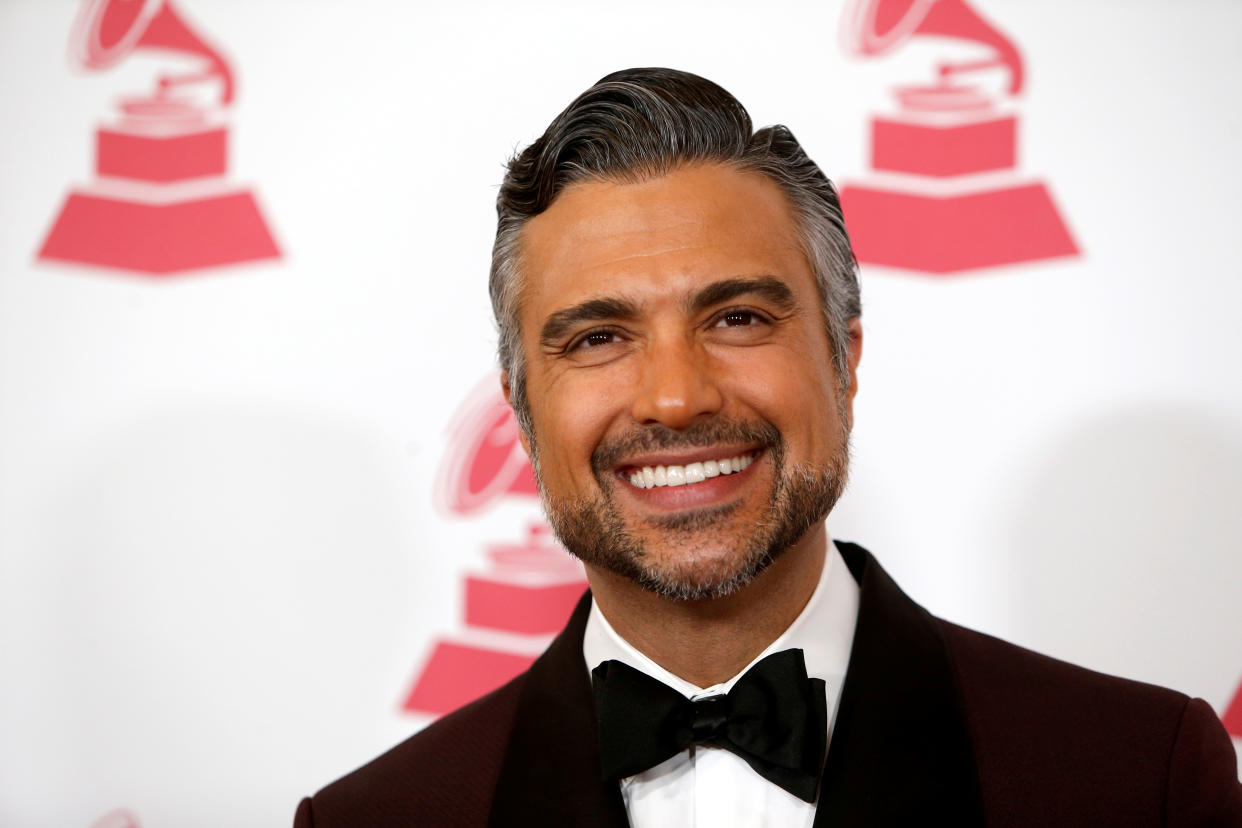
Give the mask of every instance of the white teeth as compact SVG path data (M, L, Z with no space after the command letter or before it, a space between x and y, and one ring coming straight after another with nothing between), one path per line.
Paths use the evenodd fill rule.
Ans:
M696 462L683 466L676 465L649 467L644 467L629 474L629 482L637 488L653 488L657 487L690 485L721 475L726 475L739 472L750 466L754 459L753 454L744 454L736 457Z

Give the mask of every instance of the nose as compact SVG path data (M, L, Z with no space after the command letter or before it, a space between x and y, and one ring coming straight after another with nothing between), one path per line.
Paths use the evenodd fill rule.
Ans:
M716 415L722 407L723 400L711 358L692 342L678 335L665 341L655 341L643 352L638 392L632 404L632 415L635 422L644 425L660 424L675 430L682 430L696 422Z

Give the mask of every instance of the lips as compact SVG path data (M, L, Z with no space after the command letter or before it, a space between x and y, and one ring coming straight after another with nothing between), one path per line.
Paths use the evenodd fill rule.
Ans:
M755 451L749 451L733 455L693 462L686 464L665 464L645 465L638 467L631 466L626 476L633 487L641 489L650 489L664 487L691 486L719 476L732 474L744 470L755 460Z

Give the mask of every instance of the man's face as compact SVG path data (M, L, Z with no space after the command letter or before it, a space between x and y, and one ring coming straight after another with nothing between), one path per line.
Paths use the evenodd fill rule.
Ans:
M760 175L704 163L639 183L584 182L566 190L525 228L522 242L524 285L519 319L527 358L527 391L533 428L531 439L545 507L561 541L588 565L618 573L665 595L683 598L715 597L734 591L798 541L831 510L844 484L858 342L855 322L849 393L841 396L812 271L802 253L791 207L777 185Z

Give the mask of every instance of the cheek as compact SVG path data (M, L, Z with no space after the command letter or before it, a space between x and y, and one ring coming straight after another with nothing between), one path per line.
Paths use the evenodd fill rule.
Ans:
M837 416L835 375L829 363L807 359L807 352L796 347L757 349L752 353L734 355L725 374L729 377L727 394L738 403L742 416L758 416L772 423L782 434L788 451L796 458L818 457L832 450L838 441L840 429Z
M606 434L615 417L622 394L612 385L595 381L598 377L573 376L566 374L533 392L531 409L545 484L581 487L595 478L590 468L590 456Z
M741 399L749 399L769 409L784 410L791 414L799 412L809 413L821 407L831 407L835 398L835 377L830 362L807 358L808 351L795 346L773 346L731 354L720 362L721 377L725 377L729 388Z

